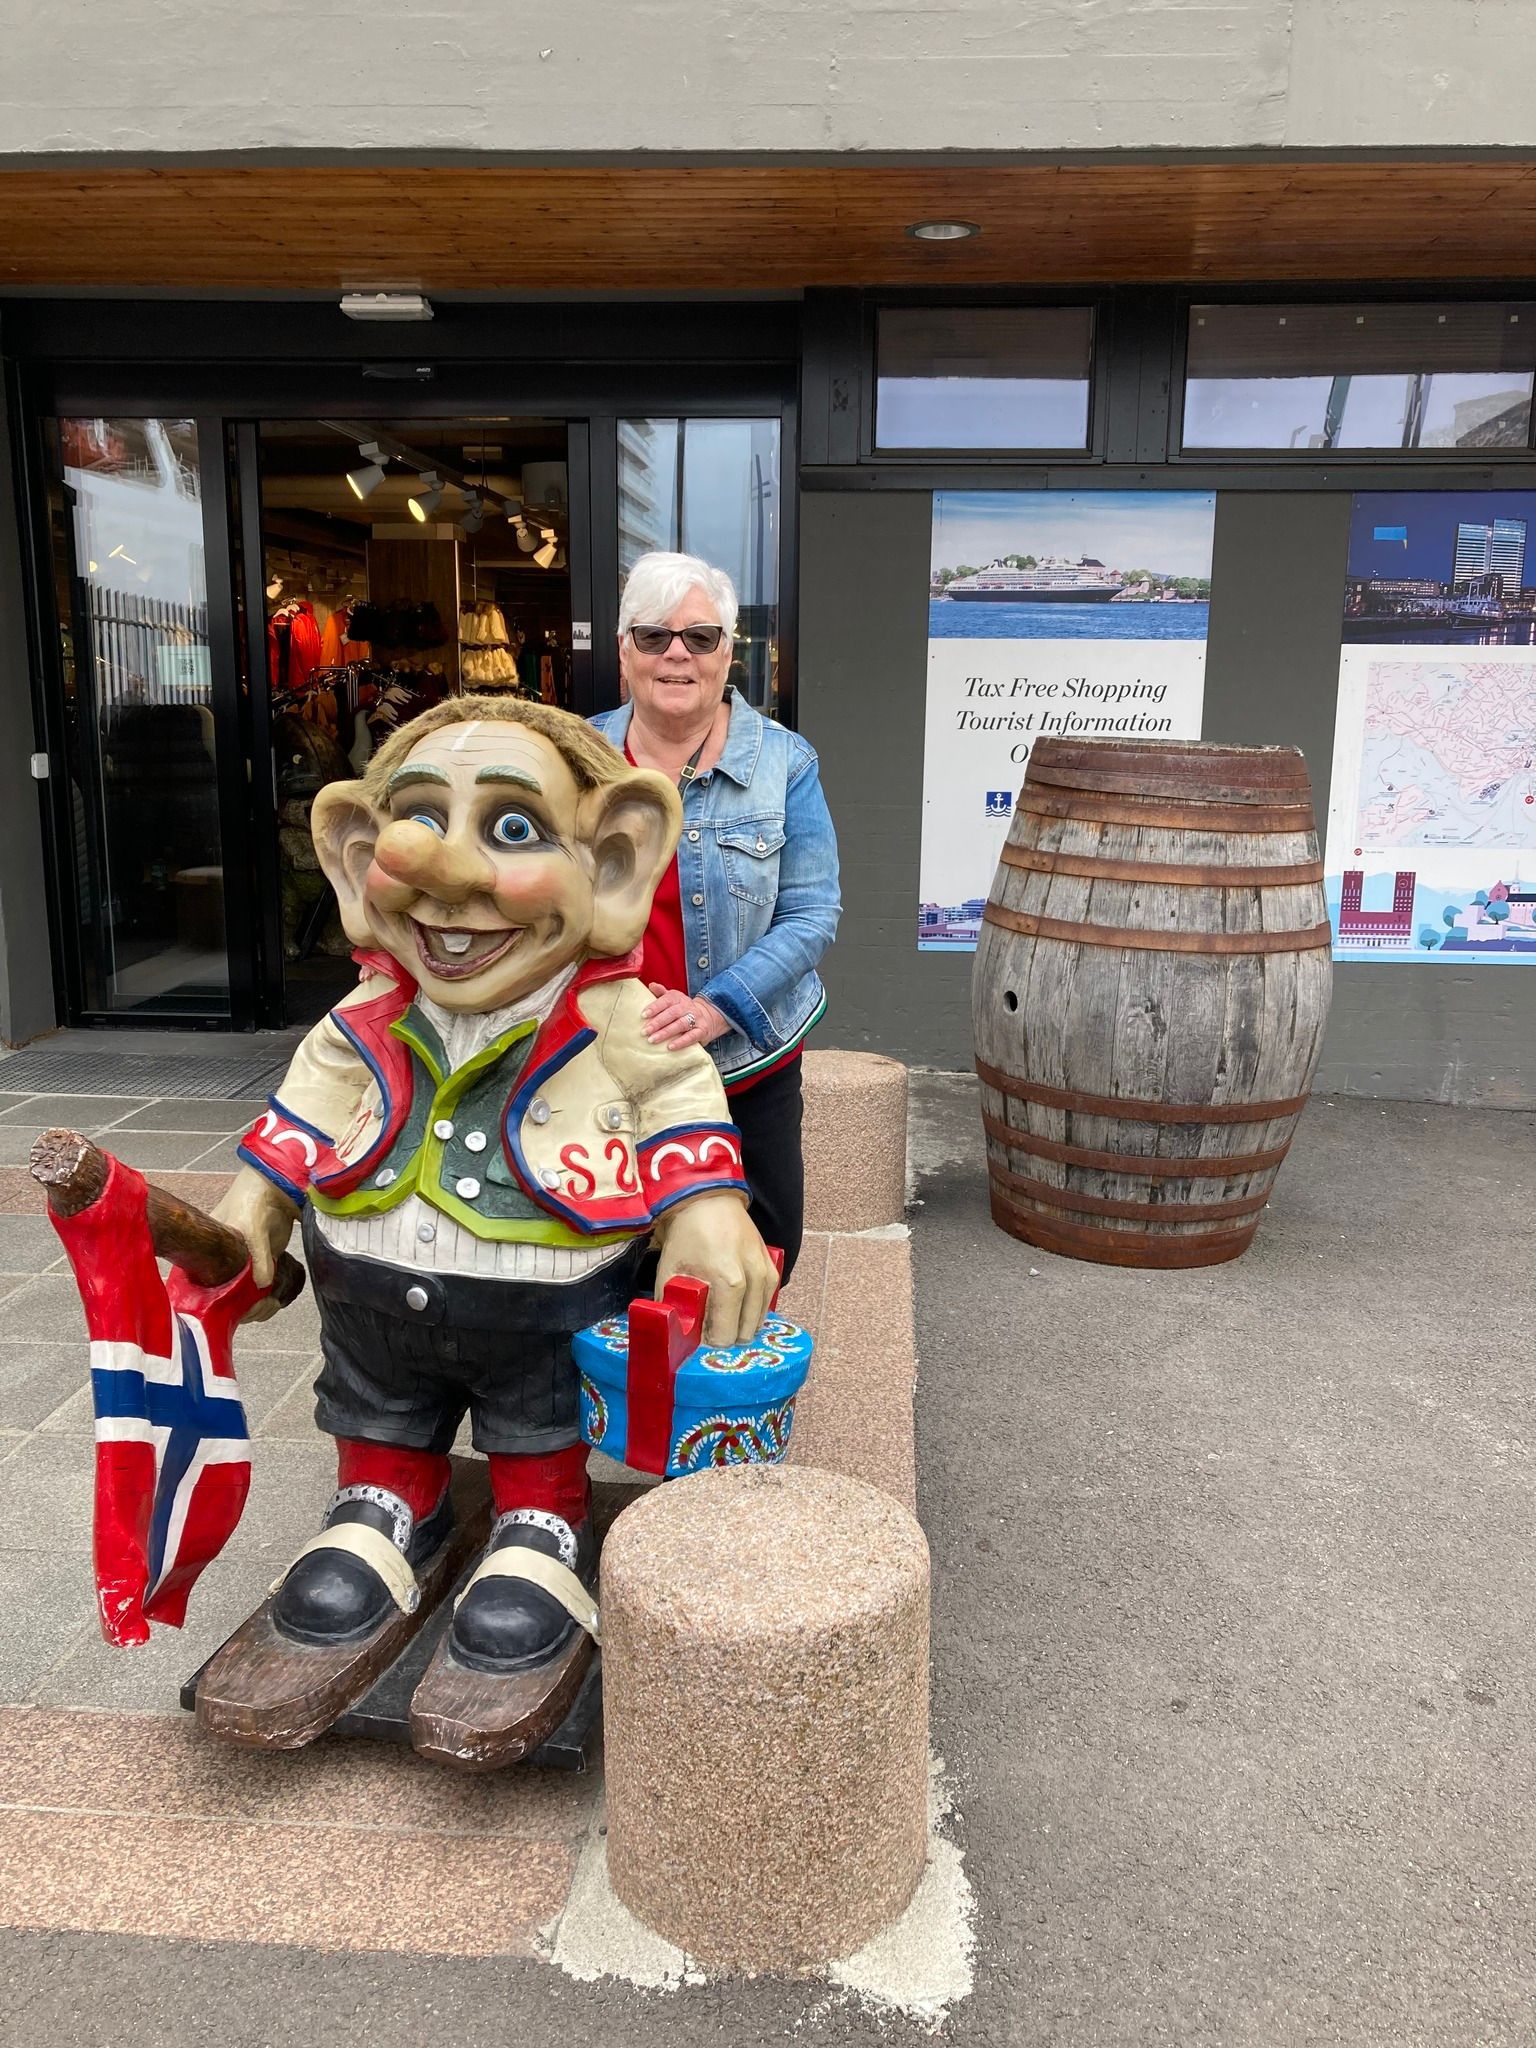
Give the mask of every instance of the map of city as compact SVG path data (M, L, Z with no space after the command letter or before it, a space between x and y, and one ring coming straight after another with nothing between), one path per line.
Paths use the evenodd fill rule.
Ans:
M1366 691L1357 828L1359 846L1528 847L1536 842L1536 663L1441 660L1372 661Z

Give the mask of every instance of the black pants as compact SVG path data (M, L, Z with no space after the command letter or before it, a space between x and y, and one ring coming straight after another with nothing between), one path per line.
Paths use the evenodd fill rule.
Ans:
M596 1272L566 1283L528 1283L417 1270L335 1250L320 1233L312 1210L305 1209L304 1246L321 1320L322 1369L315 1384L317 1425L330 1435L446 1453L468 1411L475 1448L487 1454L548 1454L579 1442L579 1376L572 1357L571 1336L592 1321L626 1311L633 1295L650 1289L639 1277L647 1246L641 1238Z
M750 1214L766 1244L784 1251L784 1279L788 1281L800 1252L804 1225L804 1204L802 1060L798 1055L789 1065L729 1099L729 1111L741 1135L745 1174L751 1194Z

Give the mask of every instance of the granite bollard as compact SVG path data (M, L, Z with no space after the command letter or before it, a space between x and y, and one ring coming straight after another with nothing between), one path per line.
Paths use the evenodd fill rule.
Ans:
M604 1549L602 1594L609 1873L617 1897L643 1921L699 1961L718 1969L790 1971L853 1952L906 1909L923 1870L927 1835L929 1572L927 1542L915 1518L885 1492L844 1475L806 1468L754 1466L703 1472L652 1491L617 1519Z
M906 1067L898 1061L870 1053L836 1050L805 1053L803 1146L806 1170L806 1229L821 1232L856 1232L900 1223L905 1209L908 1077Z

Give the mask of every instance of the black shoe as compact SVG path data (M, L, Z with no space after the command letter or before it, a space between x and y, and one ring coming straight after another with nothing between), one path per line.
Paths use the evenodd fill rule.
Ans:
M561 1601L530 1581L494 1575L473 1585L458 1605L450 1631L449 1648L456 1661L476 1671L504 1675L539 1666L563 1652L579 1627ZM597 1548L590 1516L573 1527L559 1516L543 1510L518 1509L498 1517L484 1556L517 1545L558 1559L574 1571L590 1592L596 1586Z
M301 1556L283 1579L271 1609L273 1623L281 1634L297 1642L328 1646L346 1644L372 1634L389 1616L399 1611L382 1577L360 1558L340 1549L322 1549ZM353 1485L335 1494L323 1520L323 1529L347 1522L369 1525L391 1539L416 1571L430 1562L449 1537L455 1519L448 1491L430 1516L416 1524L404 1502L383 1488Z

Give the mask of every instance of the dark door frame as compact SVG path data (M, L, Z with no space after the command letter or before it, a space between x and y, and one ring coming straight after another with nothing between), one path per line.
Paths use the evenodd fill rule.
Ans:
M266 694L252 685L265 674L264 621L260 604L241 601L262 588L258 426L268 420L494 418L516 413L566 421L571 530L569 548L573 625L590 625L589 648L573 647L574 708L585 715L618 704L617 424L625 416L780 419L779 718L795 723L798 571L798 372L794 361L640 364L438 361L429 376L360 377L357 363L57 361L25 364L20 379L26 433L23 488L30 503L31 576L42 729L50 753L63 739L61 660L48 577L51 549L44 496L44 421L55 416L191 417L197 419L214 688L231 1015L157 1019L86 1011L73 945L69 831L54 786L48 789L49 907L60 1014L67 1023L249 1030L282 1022L281 915L277 877L276 819ZM243 609L246 633L237 645L237 622Z

